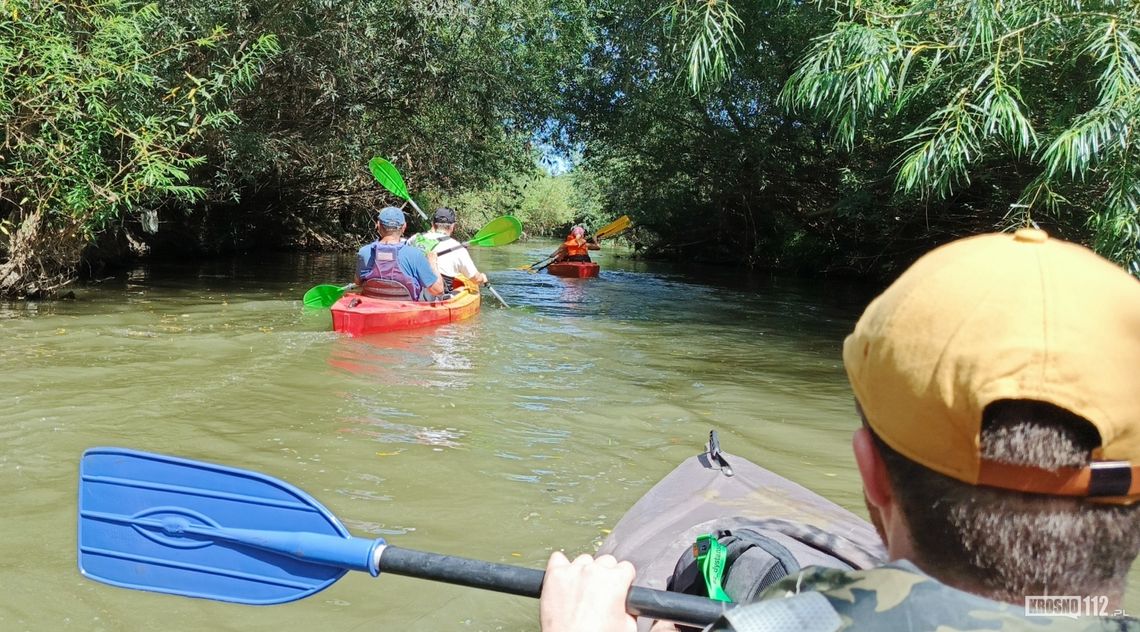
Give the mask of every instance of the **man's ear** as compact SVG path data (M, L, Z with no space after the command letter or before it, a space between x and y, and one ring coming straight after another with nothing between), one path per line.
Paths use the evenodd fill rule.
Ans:
M884 463L870 431L865 427L861 427L854 433L852 444L856 461L862 480L865 494L868 502L877 508L882 509L891 504L893 496L890 480Z

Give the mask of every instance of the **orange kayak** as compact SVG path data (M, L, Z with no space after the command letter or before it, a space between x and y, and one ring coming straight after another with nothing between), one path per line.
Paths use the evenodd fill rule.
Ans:
M461 320L474 316L480 309L480 293L460 288L449 300L434 302L423 302L370 297L355 293L347 293L331 307L334 331L353 335L363 335L439 325Z
M600 270L599 264L592 262L562 262L551 264L547 267L548 273L556 276L574 278L581 278L598 277Z

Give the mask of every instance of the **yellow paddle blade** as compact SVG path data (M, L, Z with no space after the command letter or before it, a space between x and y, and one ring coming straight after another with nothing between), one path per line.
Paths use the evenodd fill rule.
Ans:
M455 276L452 289L457 290L463 288L472 294L479 294L479 285L465 276L460 274Z
M616 220L598 230L595 234L595 239L609 237L617 234L627 229L631 224L631 220L628 215L624 215Z

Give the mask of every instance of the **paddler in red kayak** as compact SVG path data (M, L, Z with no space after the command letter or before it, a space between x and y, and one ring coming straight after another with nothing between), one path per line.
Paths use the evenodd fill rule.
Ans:
M554 258L552 263L571 262L591 262L588 251L601 249L597 239L587 240L585 229L582 225L575 225L565 241L547 258Z
M430 255L439 254L436 262L438 271L444 277L445 287L453 287L455 278L462 276L477 284L484 284L488 282L487 276L478 270L467 249L459 242L452 237L457 219L455 210L447 207L442 207L435 210L432 220L432 230L414 235L407 240L408 244L416 246Z
M405 244L401 238L406 228L406 219L403 211L395 207L386 207L377 215L376 230L380 237L377 241L362 247L357 255L357 285L361 286L364 294L415 301L428 300L445 292L443 280L425 253L418 248Z
M1122 610L1126 579L1140 547L1140 393L1135 376L1140 363L1140 283L1119 267L1083 247L1051 238L1039 229L1024 228L1014 233L979 235L939 247L918 260L869 305L843 344L843 359L862 426L854 433L853 450L869 514L892 560L885 565L853 571L810 566L782 578L708 628L713 632L750 632L775 629L820 630L1139 630L1140 622ZM558 551L551 556L542 590L540 615L543 632L634 631L637 623L625 610L625 598L635 574L633 566L609 556L580 556L571 562ZM660 621L654 632L673 627Z

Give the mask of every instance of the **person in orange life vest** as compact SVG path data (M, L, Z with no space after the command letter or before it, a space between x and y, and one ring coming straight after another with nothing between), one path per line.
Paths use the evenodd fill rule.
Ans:
M554 263L566 261L577 262L590 262L591 260L588 254L588 250L599 250L600 246L596 239L592 241L587 240L584 227L577 225L572 228L569 236L560 247L549 256L554 259Z
M432 255L427 255L420 249L407 246L401 239L406 227L406 220L403 211L394 207L386 207L377 215L376 228L380 239L361 248L358 253L356 284L362 286L365 281L373 278L394 280L404 286L413 300L429 300L446 292L442 277L437 271Z

